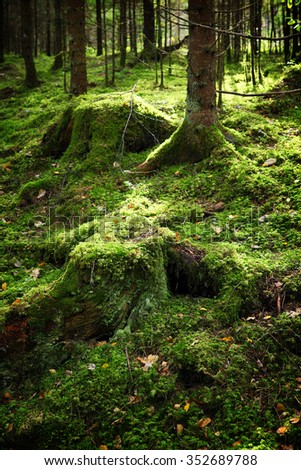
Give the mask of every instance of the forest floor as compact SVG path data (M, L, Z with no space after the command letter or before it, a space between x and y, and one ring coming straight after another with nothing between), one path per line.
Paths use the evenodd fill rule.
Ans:
M156 85L154 67L141 63L117 72L115 87L104 88L101 60L89 56L89 89L87 95L70 99L64 91L63 71L50 72L51 62L45 55L36 60L41 86L31 91L23 87L23 62L10 56L0 70L1 124L2 212L1 335L0 449L301 449L301 247L301 109L300 94L263 98L247 98L225 95L218 119L227 130L227 144L199 163L170 166L146 174L136 170L155 146L171 135L184 117L186 85L185 56L179 51L173 55L172 75L166 75L164 89ZM256 87L256 92L279 89L301 88L301 66L284 66L270 57L264 58L263 83ZM245 83L246 69L243 64L227 68L224 88L235 92L255 92L250 82Z

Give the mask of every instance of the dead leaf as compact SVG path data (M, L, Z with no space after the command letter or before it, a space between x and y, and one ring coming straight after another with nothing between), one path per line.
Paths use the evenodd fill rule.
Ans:
M281 403L277 403L276 405L276 409L278 412L282 412L285 411L285 406Z
M227 342L231 342L232 341L232 337L230 336L225 337L221 338L222 341Z
M104 363L102 366L103 369L105 369L109 367L109 364L108 363Z
M176 432L179 436L180 435L182 434L184 430L184 426L181 424L177 424L176 427Z
M266 160L262 165L263 167L267 167L275 165L277 161L278 160L274 158L270 158Z
M282 426L278 428L276 432L281 435L286 433L288 430L286 426Z
M140 396L136 395L132 396L130 396L128 402L128 404L136 404L140 402L141 402L142 398Z
M173 408L176 410L180 409L181 405L179 404L175 404L174 403Z
M21 299L19 298L18 298L10 305L14 306L19 305L21 303Z
M12 432L14 428L14 424L13 423L9 423L8 428L7 426L7 431L8 433Z
M32 278L33 276L33 279L37 279L39 277L40 273L40 268L35 268L35 270L34 268L30 274Z
M122 440L120 435L117 435L114 440L114 448L117 449L121 449Z
M34 226L38 228L45 225L45 223L39 220L35 222L34 225Z
M12 399L12 395L8 392L7 392L3 394L4 398L5 399L7 400Z
M298 383L301 383L301 377L297 377L296 380Z
M44 189L40 189L39 193L38 194L37 199L39 199L43 198L46 194L46 190Z
M217 234L219 235L223 230L224 229L218 226L212 226L213 231Z
M144 364L143 369L145 371L146 371L151 367L152 367L157 360L158 360L158 357L159 356L150 354L146 357L142 358L143 357L137 357L137 360L143 364Z
M14 264L14 266L18 268L21 267L21 263L18 259Z
M2 284L2 290L5 291L7 287L7 283L5 282L3 283Z
M56 373L56 369L49 369L49 373L54 374Z
M42 267L46 265L46 262L44 261L42 262L41 262L37 265L40 267Z
M240 445L242 443L239 441L237 441L233 443L232 446L232 447L236 447Z
M190 407L191 406L189 401L186 401L186 404L184 405L184 409L187 413L189 411Z
M108 447L105 445L100 445L99 448L101 450L108 450Z
M200 428L204 428L205 427L209 424L210 424L212 420L210 420L212 419L208 417L201 420L198 420L198 424Z
M290 419L290 423L295 424L299 423L300 421L300 416L296 416L298 417L294 417Z

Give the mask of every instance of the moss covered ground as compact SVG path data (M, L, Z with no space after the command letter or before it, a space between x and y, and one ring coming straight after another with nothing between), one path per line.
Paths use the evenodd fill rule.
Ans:
M89 56L89 90L86 96L70 99L64 91L62 71L50 72L50 58L40 57L36 63L42 83L37 90L27 90L23 84L23 65L19 58L9 57L1 69L1 107L2 228L0 342L1 349L0 448L5 449L301 449L301 373L300 369L301 341L301 194L300 95L271 98L247 98L226 96L219 117L228 141L199 163L183 163L144 173L137 168L176 128L184 118L186 83L185 60L179 51L173 56L173 74L165 77L165 89L157 88L153 68L141 63L117 73L115 88L103 88L102 62ZM256 91L299 87L301 66L286 67L267 58L264 81ZM227 70L225 90L252 92L251 83L244 83L244 67Z

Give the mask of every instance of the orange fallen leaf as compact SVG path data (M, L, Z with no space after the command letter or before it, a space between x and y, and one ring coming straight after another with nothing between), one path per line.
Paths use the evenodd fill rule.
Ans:
M236 447L240 445L242 443L239 441L237 441L233 443L232 446L232 447Z
M299 423L300 421L300 416L296 416L298 417L294 417L290 419L290 423L295 424Z
M230 336L225 337L221 338L222 341L227 342L231 342L232 341L232 337Z
M276 432L281 435L286 433L288 430L286 426L282 426L278 428Z
M181 237L180 236L179 232L176 232L175 235L176 242L179 242Z
M208 417L206 418L205 418L201 420L198 421L198 424L200 428L204 428L205 427L209 424L210 424L212 420L210 420L212 419Z
M5 392L7 393L3 393L5 394L3 395L5 399L9 400L10 398L11 400L12 396L9 392Z
M101 450L108 450L108 447L105 445L100 445L99 448Z
M46 262L44 261L42 262L41 262L37 265L40 267L47 265L46 264Z
M21 299L19 298L18 298L11 304L12 306L19 305L21 303Z
M285 411L285 406L281 403L277 403L276 405L276 409L278 412L282 412Z
M299 383L301 383L301 377L296 377L296 381Z

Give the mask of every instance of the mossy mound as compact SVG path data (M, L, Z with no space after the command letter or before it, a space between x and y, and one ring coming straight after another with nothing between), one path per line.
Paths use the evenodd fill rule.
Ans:
M26 314L31 330L31 334L39 332L48 333L52 332L59 337L81 339L111 337L118 329L129 328L141 321L144 314L149 314L152 310L167 294L167 287L164 250L170 235L162 232L162 236L147 237L139 242L112 242L104 241L100 235L96 234L84 241L78 243L71 252L63 274L55 281L46 287L34 288L25 295L17 309L20 316ZM12 305L10 317L16 310L16 306Z
M111 94L88 100L84 98L74 100L59 119L51 126L43 138L41 149L44 155L61 156L65 153L65 159L83 158L88 159L91 164L97 164L104 167L123 157L124 152L140 152L165 140L175 128L175 123L165 114L154 108L132 92Z

